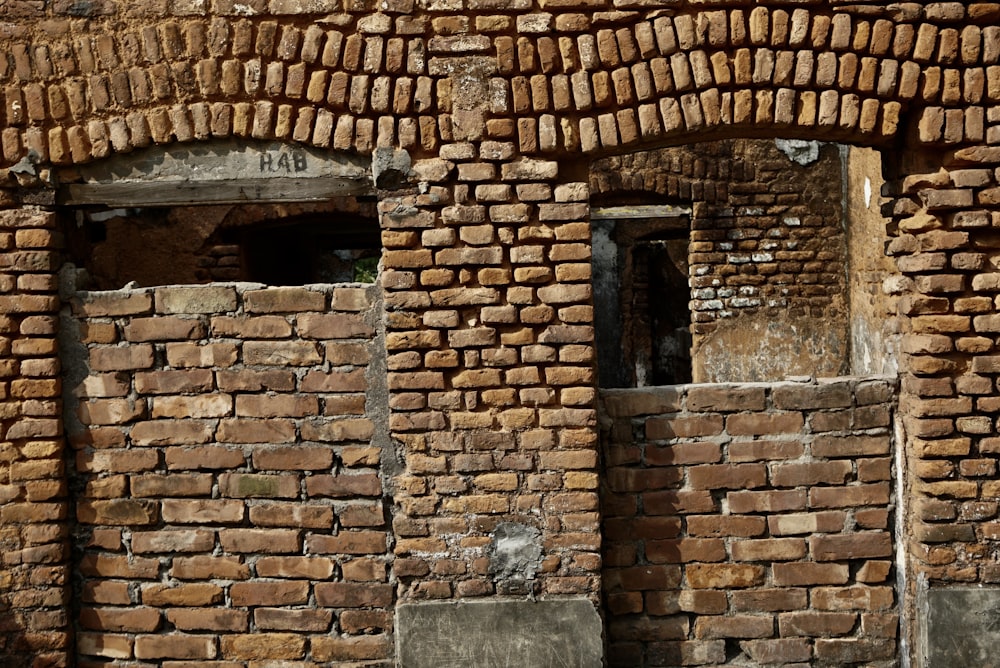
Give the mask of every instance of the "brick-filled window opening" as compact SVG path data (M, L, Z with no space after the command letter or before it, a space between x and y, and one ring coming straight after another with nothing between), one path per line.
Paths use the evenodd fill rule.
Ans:
M78 286L89 290L113 290L127 285L143 287L234 281L256 282L277 287L318 283L374 283L381 254L381 243L372 200L348 197L318 204L301 203L123 208L94 207L67 209L65 217L67 260L79 268Z

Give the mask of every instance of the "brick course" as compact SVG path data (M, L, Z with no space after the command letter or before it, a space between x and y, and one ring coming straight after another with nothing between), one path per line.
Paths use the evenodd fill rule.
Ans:
M881 483L866 482L867 454L892 454L893 379L842 378L813 383L780 383L768 385L697 385L600 392L606 419L601 431L603 452L609 464L603 498L604 601L610 621L608 657L613 666L659 665L663 624L673 625L672 640L692 643L710 639L757 639L739 641L744 660L821 662L828 650L816 638L834 637L859 644L865 636L859 631L860 616L877 614L896 619L896 594L893 584L892 507L888 458ZM860 428L815 429L819 417L834 411L869 406L872 395L882 396L883 420ZM694 421L718 424L709 432L651 429L650 424ZM691 666L715 661L708 656L686 660ZM879 659L893 658L880 649Z

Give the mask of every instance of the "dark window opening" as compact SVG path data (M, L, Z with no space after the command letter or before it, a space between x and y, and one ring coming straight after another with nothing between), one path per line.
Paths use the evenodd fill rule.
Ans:
M650 205L595 207L592 211L596 333L597 338L600 381L603 387L636 387L692 382L690 289L688 279L689 211L678 207Z
M633 316L634 331L630 339L634 347L633 354L637 374L645 374L639 385L660 385L691 382L691 314L689 306L690 296L687 271L689 242L685 231L684 236L675 236L678 231L668 230L637 241L633 247L633 293L635 297Z
M381 253L381 241L373 203L356 197L317 204L274 204L131 208L126 209L82 208L66 211L67 259L83 271L79 273L81 288L102 290L117 289L129 284L143 287L172 284L191 284L224 281L247 281L275 285L298 285L312 283L375 282Z
M338 221L335 226L325 221L306 218L280 221L265 225L233 230L228 236L242 248L244 267L244 279L274 285L296 285L312 283L374 282L381 250L379 230L372 221Z

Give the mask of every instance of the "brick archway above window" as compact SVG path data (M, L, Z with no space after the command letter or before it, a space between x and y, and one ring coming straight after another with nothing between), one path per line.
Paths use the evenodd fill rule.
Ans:
M378 147L399 147L415 153L434 154L443 143L515 139L521 154L621 152L711 137L777 135L885 146L909 126L922 143L954 145L984 141L987 106L1000 99L998 30L995 5L954 3L816 4L805 7L728 5L705 10L700 3L663 2L660 6L601 12L595 6L530 9L518 3L488 8L488 15L462 16L403 4L380 13L362 9L339 12L339 3L273 3L269 13L253 5L204 7L204 2L168 10L123 8L20 10L25 21L11 25L11 50L0 63L4 93L2 162L8 166L29 155L32 162L83 163L143 146L229 137L290 140L318 147L366 154Z

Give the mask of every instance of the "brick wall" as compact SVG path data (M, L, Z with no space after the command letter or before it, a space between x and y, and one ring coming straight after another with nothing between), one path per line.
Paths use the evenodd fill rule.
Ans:
M608 472L603 488L604 584L610 664L620 667L718 664L739 657L752 663L893 663L898 620L893 565L892 413L894 409L895 382L884 378L841 378L817 383L798 383L682 386L602 392L602 448Z
M67 399L75 472L79 591L78 651L84 667L112 659L149 661L222 660L375 660L390 657L393 595L389 574L386 510L382 501L380 426L372 408L384 403L384 373L374 373L382 343L376 332L375 291L353 285L263 289L249 283L76 293L66 323Z
M1000 8L989 2L759 4L569 2L530 10L528 3L386 3L283 0L218 2L7 2L3 31L11 47L0 58L4 101L0 134L0 207L4 207L0 277L5 409L0 467L4 613L2 662L65 665L71 644L62 542L67 530L59 400L51 386L41 397L16 395L15 383L56 378L52 318L57 307L51 255L21 252L53 249L50 218L36 207L55 205L54 183L72 181L74 166L149 146L231 137L275 139L368 156L378 147L413 154L414 190L379 194L386 287L395 304L385 326L399 335L392 426L413 484L395 495L396 517L419 533L404 548L415 560L406 596L494 595L489 574L475 571L497 517L538 518L548 552L545 593L597 595L601 588L598 521L594 513L564 525L565 500L583 514L596 510L595 403L591 377L590 279L569 265L587 263L588 196L582 158L734 136L792 136L843 141L885 149L894 261L898 271L882 287L900 297L901 399L909 491L904 526L909 572L945 589L955 582L996 583L998 576L996 439L997 229L1000 212ZM468 345L489 317L510 318L485 345ZM482 471L460 469L484 445L494 457ZM480 361L510 359L512 349L520 355L496 375ZM552 487L523 495L528 479ZM585 461L559 461L564 447ZM497 483L515 488L481 493ZM469 426L453 441L456 423Z

